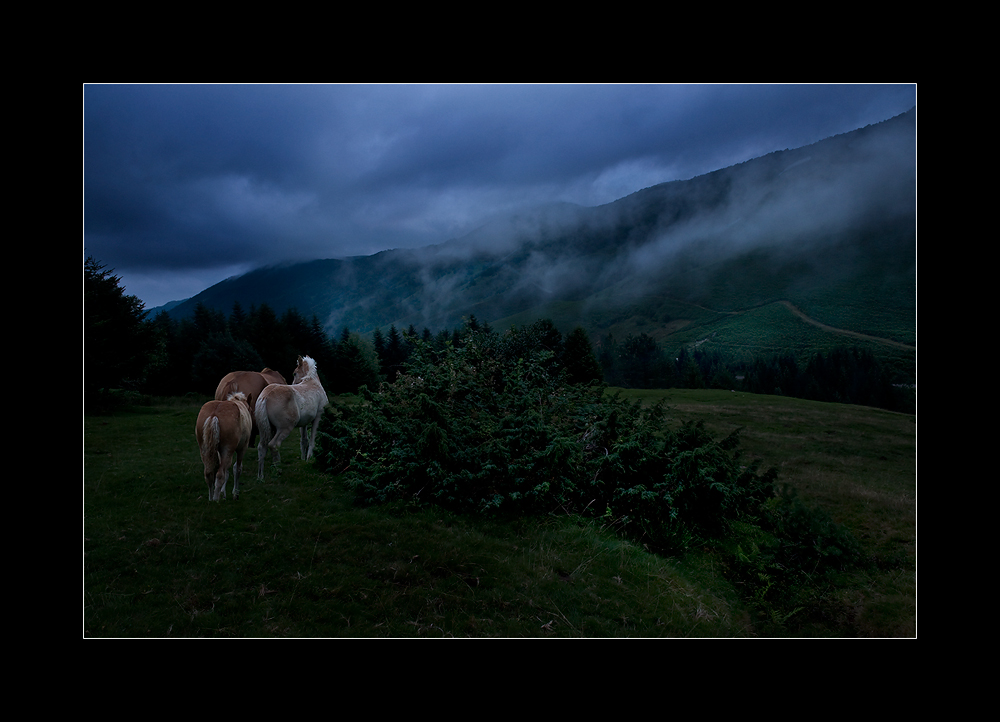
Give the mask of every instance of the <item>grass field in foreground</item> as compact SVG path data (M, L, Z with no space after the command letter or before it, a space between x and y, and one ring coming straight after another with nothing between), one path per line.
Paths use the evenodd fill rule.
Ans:
M623 391L649 402L663 397L677 420L701 418L720 438L741 425L746 455L760 457L809 501L823 505L836 520L848 525L878 564L848 575L837 590L818 590L814 603L778 624L755 614L721 575L717 557L708 549L680 559L659 557L594 522L563 515L507 523L476 521L433 509L356 507L339 479L326 477L298 458L297 443L286 441L281 471L269 469L265 482L256 481L256 450L248 452L240 500L209 504L193 429L200 402L175 400L84 420L83 628L85 637L437 637L910 636L915 636L915 417L864 408L726 391Z

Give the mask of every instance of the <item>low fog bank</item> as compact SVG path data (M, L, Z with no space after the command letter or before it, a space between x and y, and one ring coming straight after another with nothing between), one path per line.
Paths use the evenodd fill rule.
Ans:
M686 181L675 181L648 188L609 204L590 208L567 204L552 204L496 220L462 238L403 254L412 284L396 285L408 294L394 303L400 319L432 327L481 307L482 312L515 313L552 300L583 300L609 288L622 302L649 293L670 292L664 280L678 273L715 265L763 248L775 258L828 256L829 246L878 226L915 224L916 183L915 109L904 115L799 149L780 151ZM334 326L345 317L336 311L328 319ZM692 294L689 274L685 292ZM840 261L850 262L847 250ZM372 298L363 305L378 306Z
M915 138L913 124L904 116L882 124L884 128L871 127L796 150L779 152L679 184L675 193L667 185L640 192L631 214L642 216L642 210L659 207L655 222L646 234L633 233L633 240L604 272L608 279L627 278L629 291L639 295L683 264L684 268L717 263L764 248L776 257L809 257L852 234L863 233L875 227L903 223L915 226L916 196Z
M802 148L777 152L691 179L655 185L605 205L590 207L554 202L495 219L467 235L432 246L257 270L214 291L210 288L179 308L178 315L200 298L208 305L231 308L234 296L247 308L253 303L272 303L278 312L292 305L307 315L316 314L331 334L347 328L364 334L378 327L452 328L470 314L491 322L559 304L574 304L584 314L608 304L621 306L648 294L698 301L700 283L719 285L712 273L722 267L731 275L749 254L756 254L753 273L762 273L762 264L793 260L795 268L849 274L851 264L874 251L865 244L888 243L887 255L897 254L899 268L911 269L915 258L915 109L896 118Z

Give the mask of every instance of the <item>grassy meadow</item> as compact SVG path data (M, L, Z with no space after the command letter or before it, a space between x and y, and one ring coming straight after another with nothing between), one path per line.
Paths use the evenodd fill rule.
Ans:
M796 593L793 606L779 613L755 606L726 575L726 558L707 546L679 558L663 558L614 534L614 520L596 521L560 514L511 522L477 520L428 507L357 507L340 479L328 477L299 459L297 437L284 442L281 470L269 468L264 482L256 481L256 450L247 451L240 500L229 500L209 504L193 426L202 399L167 399L84 420L83 628L85 637L691 637L842 636L912 637L916 635L916 480L915 417L868 408L721 391L687 390L645 391L622 391L649 403L664 398L675 420L701 419L719 439L740 426L745 454L770 466L809 503L822 506L862 542L868 564L841 574L835 586L826 583Z

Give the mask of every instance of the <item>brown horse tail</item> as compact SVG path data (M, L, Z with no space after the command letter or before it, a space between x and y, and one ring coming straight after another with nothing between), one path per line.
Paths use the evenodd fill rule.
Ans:
M218 469L221 464L221 457L218 450L220 438L219 425L219 419L215 416L211 416L205 420L203 427L201 451L202 460L205 467Z

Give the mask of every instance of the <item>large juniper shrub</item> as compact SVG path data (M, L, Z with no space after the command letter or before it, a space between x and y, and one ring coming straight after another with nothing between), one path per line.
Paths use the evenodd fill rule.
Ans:
M360 402L328 410L317 445L317 462L330 473L342 473L362 504L400 500L436 504L457 511L506 516L562 511L606 517L655 549L676 550L723 532L726 520L760 515L762 504L774 495L774 472L758 473L756 464L741 465L737 433L716 443L699 422L670 430L663 405L646 408L606 394L603 385L571 385L550 350L526 343L525 332L514 330L504 334L472 332L461 346L450 345L438 353L418 340L406 368L393 384L382 384L377 392L362 388Z

